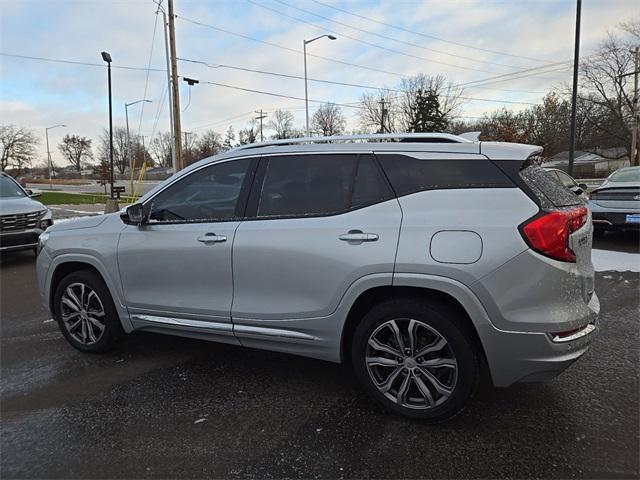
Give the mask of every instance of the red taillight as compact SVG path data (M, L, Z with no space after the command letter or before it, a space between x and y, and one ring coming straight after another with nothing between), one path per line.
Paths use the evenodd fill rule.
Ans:
M586 223L588 212L586 206L564 210L551 211L543 214L532 219L522 227L522 234L532 248L539 253L554 259L569 262L576 262L575 254L569 246L569 235L582 227Z

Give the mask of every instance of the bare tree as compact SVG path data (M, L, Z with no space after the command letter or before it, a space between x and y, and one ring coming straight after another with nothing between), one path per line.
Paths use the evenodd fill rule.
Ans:
M240 145L244 145L254 143L257 141L259 133L259 122L255 119L251 119L251 120L246 128L242 129L238 132L239 140Z
M289 111L280 109L276 109L271 116L271 119L268 123L268 127L275 131L273 138L276 139L283 139L292 138L293 134L293 125L294 115Z
M580 65L581 81L581 89L578 94L581 102L585 104L592 104L589 115L586 120L600 134L591 140L597 142L597 147L616 147L623 146L630 151L631 131L630 125L633 113L633 83L632 76L626 74L634 70L633 55L630 50L634 42L638 41L637 33L640 29L639 22L635 21L621 26L628 34L624 37L609 33L607 38L601 43L596 54L589 57Z
M182 144L184 165L186 166L196 162L199 158L196 145L197 145L197 134L190 132L183 132L183 140Z
M118 171L120 174L124 174L129 167L129 161L127 137L127 132L125 127L114 127L113 134L113 153L114 169ZM100 144L98 150L98 160L103 161L110 162L109 130L104 129L100 139Z
M63 137L62 142L57 146L60 152L68 163L74 167L78 173L80 172L83 166L91 160L93 159L92 144L92 140L86 137L82 137L78 135L72 135L68 134Z
M19 175L25 168L30 166L35 156L36 147L39 142L37 138L33 132L27 129L13 125L2 125L0 128L0 166L2 171L10 170L14 176Z
M322 105L314 112L311 123L312 131L323 136L330 136L343 134L346 126L346 120L340 108L336 104L328 103Z
M398 121L397 114L396 98L389 94L389 90L380 90L373 94L365 92L360 98L361 108L359 112L360 124L363 130L370 133L372 132L385 133L397 131L397 125Z
M149 151L154 160L157 165L163 168L168 168L172 166L172 158L173 138L171 132L158 132L156 136L151 139L149 147Z
M198 158L200 159L219 154L223 151L223 141L221 135L213 130L208 130L201 134L198 138L197 146L196 146L198 153Z
M463 104L462 89L447 81L445 77L440 75L430 76L423 74L419 74L413 77L402 79L400 86L401 92L398 97L398 126L401 131L415 131L416 125L422 123L418 117L425 117L425 109L434 110L433 115L427 113L427 116L437 116L439 120L435 124L439 125L444 124L445 129L448 121L452 119ZM432 106L424 107L426 98L431 103L437 104L437 113Z
M223 147L224 151L229 150L235 146L236 137L235 132L233 128L233 126L229 126L225 134L225 137L223 143Z

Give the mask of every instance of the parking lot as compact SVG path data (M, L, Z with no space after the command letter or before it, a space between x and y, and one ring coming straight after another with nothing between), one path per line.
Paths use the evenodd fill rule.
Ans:
M602 304L601 332L588 353L560 377L549 383L516 385L507 389L481 388L472 404L460 415L446 424L431 426L385 414L356 389L351 373L341 366L308 359L199 341L148 334L132 334L118 351L104 355L86 355L71 349L39 302L32 251L2 256L1 263L1 478L167 477L364 478L534 478L637 478L639 473L639 346L640 274L631 272L598 271L595 285ZM638 235L611 235L595 242L596 249L638 253Z

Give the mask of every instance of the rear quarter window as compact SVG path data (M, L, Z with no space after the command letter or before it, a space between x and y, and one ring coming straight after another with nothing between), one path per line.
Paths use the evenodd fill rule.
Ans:
M583 200L563 185L555 174L546 170L538 165L533 165L523 168L519 173L520 177L531 191L538 201L541 208L559 208L584 204Z
M397 195L401 196L425 190L446 189L514 187L513 183L502 171L487 159L419 159L405 155L397 154L377 154L381 164L389 180Z

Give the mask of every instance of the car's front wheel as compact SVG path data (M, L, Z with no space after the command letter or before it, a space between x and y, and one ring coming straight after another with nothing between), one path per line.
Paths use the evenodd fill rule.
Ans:
M54 301L56 319L60 329L68 342L77 349L89 353L100 353L113 349L123 332L119 317L108 289L102 278L95 272L88 270L82 270L70 274L63 278L56 289Z
M475 342L464 326L458 312L439 304L409 297L388 300L373 307L364 317L356 329L352 350L352 361L357 376L367 392L388 410L406 416L433 422L443 421L460 412L471 398L479 382L480 370L480 356Z

